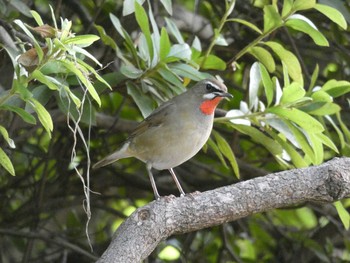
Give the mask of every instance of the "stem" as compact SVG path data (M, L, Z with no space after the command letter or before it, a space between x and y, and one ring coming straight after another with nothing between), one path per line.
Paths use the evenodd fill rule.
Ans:
M213 39L210 44L200 65L200 68L202 68L211 52L219 35L223 28L223 27L227 21L227 17L232 13L234 6L236 2L235 0L232 0L231 4L226 8L224 15L220 21L219 26L214 32L214 36Z

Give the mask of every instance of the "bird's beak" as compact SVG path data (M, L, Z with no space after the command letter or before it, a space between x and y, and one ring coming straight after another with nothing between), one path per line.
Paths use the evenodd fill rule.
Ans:
M221 93L217 93L217 96L229 99L234 97L233 96L233 95L229 93L219 92Z

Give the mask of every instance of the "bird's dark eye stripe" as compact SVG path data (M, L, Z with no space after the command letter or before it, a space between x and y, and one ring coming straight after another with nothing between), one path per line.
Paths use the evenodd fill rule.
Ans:
M217 87L210 83L207 83L206 86L207 91L212 92L221 92L221 90L217 88Z

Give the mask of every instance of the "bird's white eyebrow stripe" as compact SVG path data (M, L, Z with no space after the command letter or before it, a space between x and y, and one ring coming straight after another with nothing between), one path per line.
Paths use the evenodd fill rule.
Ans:
M219 86L218 86L212 82L211 81L207 81L209 82L206 82L206 84L209 84L213 86L216 90L220 90Z

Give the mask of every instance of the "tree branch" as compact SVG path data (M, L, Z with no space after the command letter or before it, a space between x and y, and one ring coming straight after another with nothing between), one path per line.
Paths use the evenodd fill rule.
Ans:
M289 170L249 180L232 185L201 193L196 193L177 198L169 196L153 202L135 211L117 230L110 245L98 261L99 263L134 262L139 262L147 257L155 248L159 242L175 234L181 234L221 224L257 213L266 211L276 208L286 207L301 204L307 202L331 202L350 196L350 158L337 158L318 166Z

